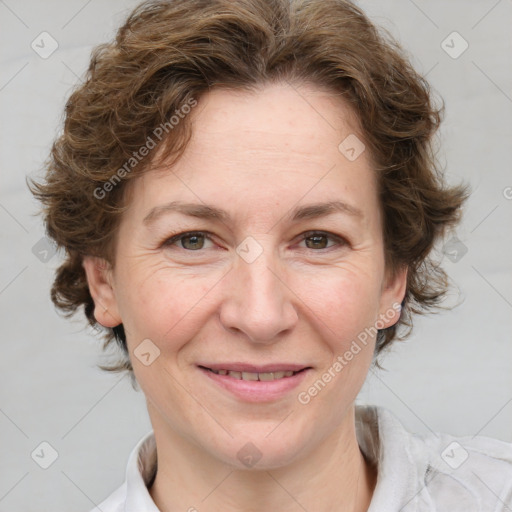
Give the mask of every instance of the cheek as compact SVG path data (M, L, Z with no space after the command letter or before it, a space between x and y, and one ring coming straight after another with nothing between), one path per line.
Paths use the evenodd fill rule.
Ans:
M308 287L309 295L303 293L308 298L306 303L311 310L310 323L317 332L312 334L321 337L321 346L324 352L321 381L331 390L323 395L320 402L324 400L342 404L347 400L355 399L365 379L374 354L376 330L374 328L379 308L379 292L378 281L372 273L364 273L362 268L349 270L345 269L341 272L333 273L316 279L316 287ZM310 291L314 288L315 292Z
M327 402L343 403L355 399L365 379L374 354L376 334L375 324L379 308L379 291L373 279L362 280L359 276L345 274L337 279L326 280L322 293L318 293L310 299L311 307L318 319L317 328L328 354L324 361L321 380L331 390L322 397Z
M317 273L314 278L302 280L300 297L304 297L304 302L319 321L319 327L327 339L333 340L331 344L343 349L345 344L355 337L363 330L374 323L378 313L380 296L379 289L379 281L375 273L359 267L332 270L324 273Z
M138 279L134 274L126 280L125 293L122 293L121 316L127 331L128 343L133 345L139 340L148 338L155 342L161 349L165 347L177 350L178 346L169 347L169 340L176 340L177 345L182 338L186 342L187 336L191 336L201 323L201 318L205 311L204 307L208 293L213 284L209 284L212 279L201 278L196 275L178 275L171 270L167 270L142 273Z
M315 379L301 389L297 398L300 404L306 407L305 412L322 415L324 426L338 425L342 420L347 408L357 397L367 376L373 357L375 345L375 334L372 330L378 310L379 296L376 281L371 274L364 274L362 270L350 272L345 268L343 272L339 272L316 279L315 293L310 292L306 304L312 309L308 321L312 327L317 346L315 353L322 353L320 365Z

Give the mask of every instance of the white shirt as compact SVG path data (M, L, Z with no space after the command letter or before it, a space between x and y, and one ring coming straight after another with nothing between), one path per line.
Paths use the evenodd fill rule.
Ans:
M372 406L356 406L356 431L359 445L366 458L377 465L378 475L377 482L368 512L512 512L512 444L482 436L457 438L443 433L432 433L421 435L409 433L388 409ZM91 512L159 512L147 489L156 471L156 446L153 432L149 432L137 444L130 455L123 485Z

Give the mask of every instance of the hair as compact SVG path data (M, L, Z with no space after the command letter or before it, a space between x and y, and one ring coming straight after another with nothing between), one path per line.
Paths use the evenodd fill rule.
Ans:
M65 250L65 258L57 271L51 291L52 302L66 316L71 316L81 305L91 326L99 327L94 316L94 305L81 261L86 254L101 257L114 266L116 233L122 213L126 208L127 184L159 161L175 162L183 152L191 136L191 125L185 105L192 105L213 88L251 91L271 83L309 83L342 97L357 116L364 141L374 163L379 189L386 267L393 273L407 267L407 287L398 323L377 333L376 356L395 339L405 339L412 330L412 316L438 309L448 288L447 274L431 257L435 243L459 220L461 207L468 194L466 186L448 186L443 179L436 156L434 137L440 123L444 106L435 106L429 85L413 68L403 50L387 32L374 26L361 10L348 0L148 0L134 9L111 42L94 47L85 80L72 92L66 105L63 132L53 143L43 183L32 180L28 187L42 204L47 235ZM104 350L114 339L122 349L120 360L101 369L133 373L126 344L126 336L122 325L104 331ZM139 158L149 141L159 149L151 149L151 158Z

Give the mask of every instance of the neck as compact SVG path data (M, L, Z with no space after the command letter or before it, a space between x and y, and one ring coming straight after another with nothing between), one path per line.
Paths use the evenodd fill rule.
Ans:
M152 418L158 454L158 470L150 491L153 500L161 512L173 512L177 510L209 512L237 512L241 510L249 512L266 512L270 510L289 512L303 510L314 510L318 512L328 512L334 510L343 510L349 512L364 512L368 510L376 481L376 470L366 462L358 446L355 431L354 406L347 413L341 426L310 453L289 465L270 470L260 469L243 470L230 466L206 453L197 446L170 429L156 418Z

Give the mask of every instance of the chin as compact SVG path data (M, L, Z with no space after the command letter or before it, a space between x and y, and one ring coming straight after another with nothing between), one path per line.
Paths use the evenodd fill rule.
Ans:
M255 429L254 435L250 435L247 431L242 435L236 436L232 439L219 450L215 450L214 456L223 462L240 470L272 470L282 468L291 464L301 457L306 449L307 439L299 439L299 435L284 431L279 434L275 432L268 436L259 429Z

